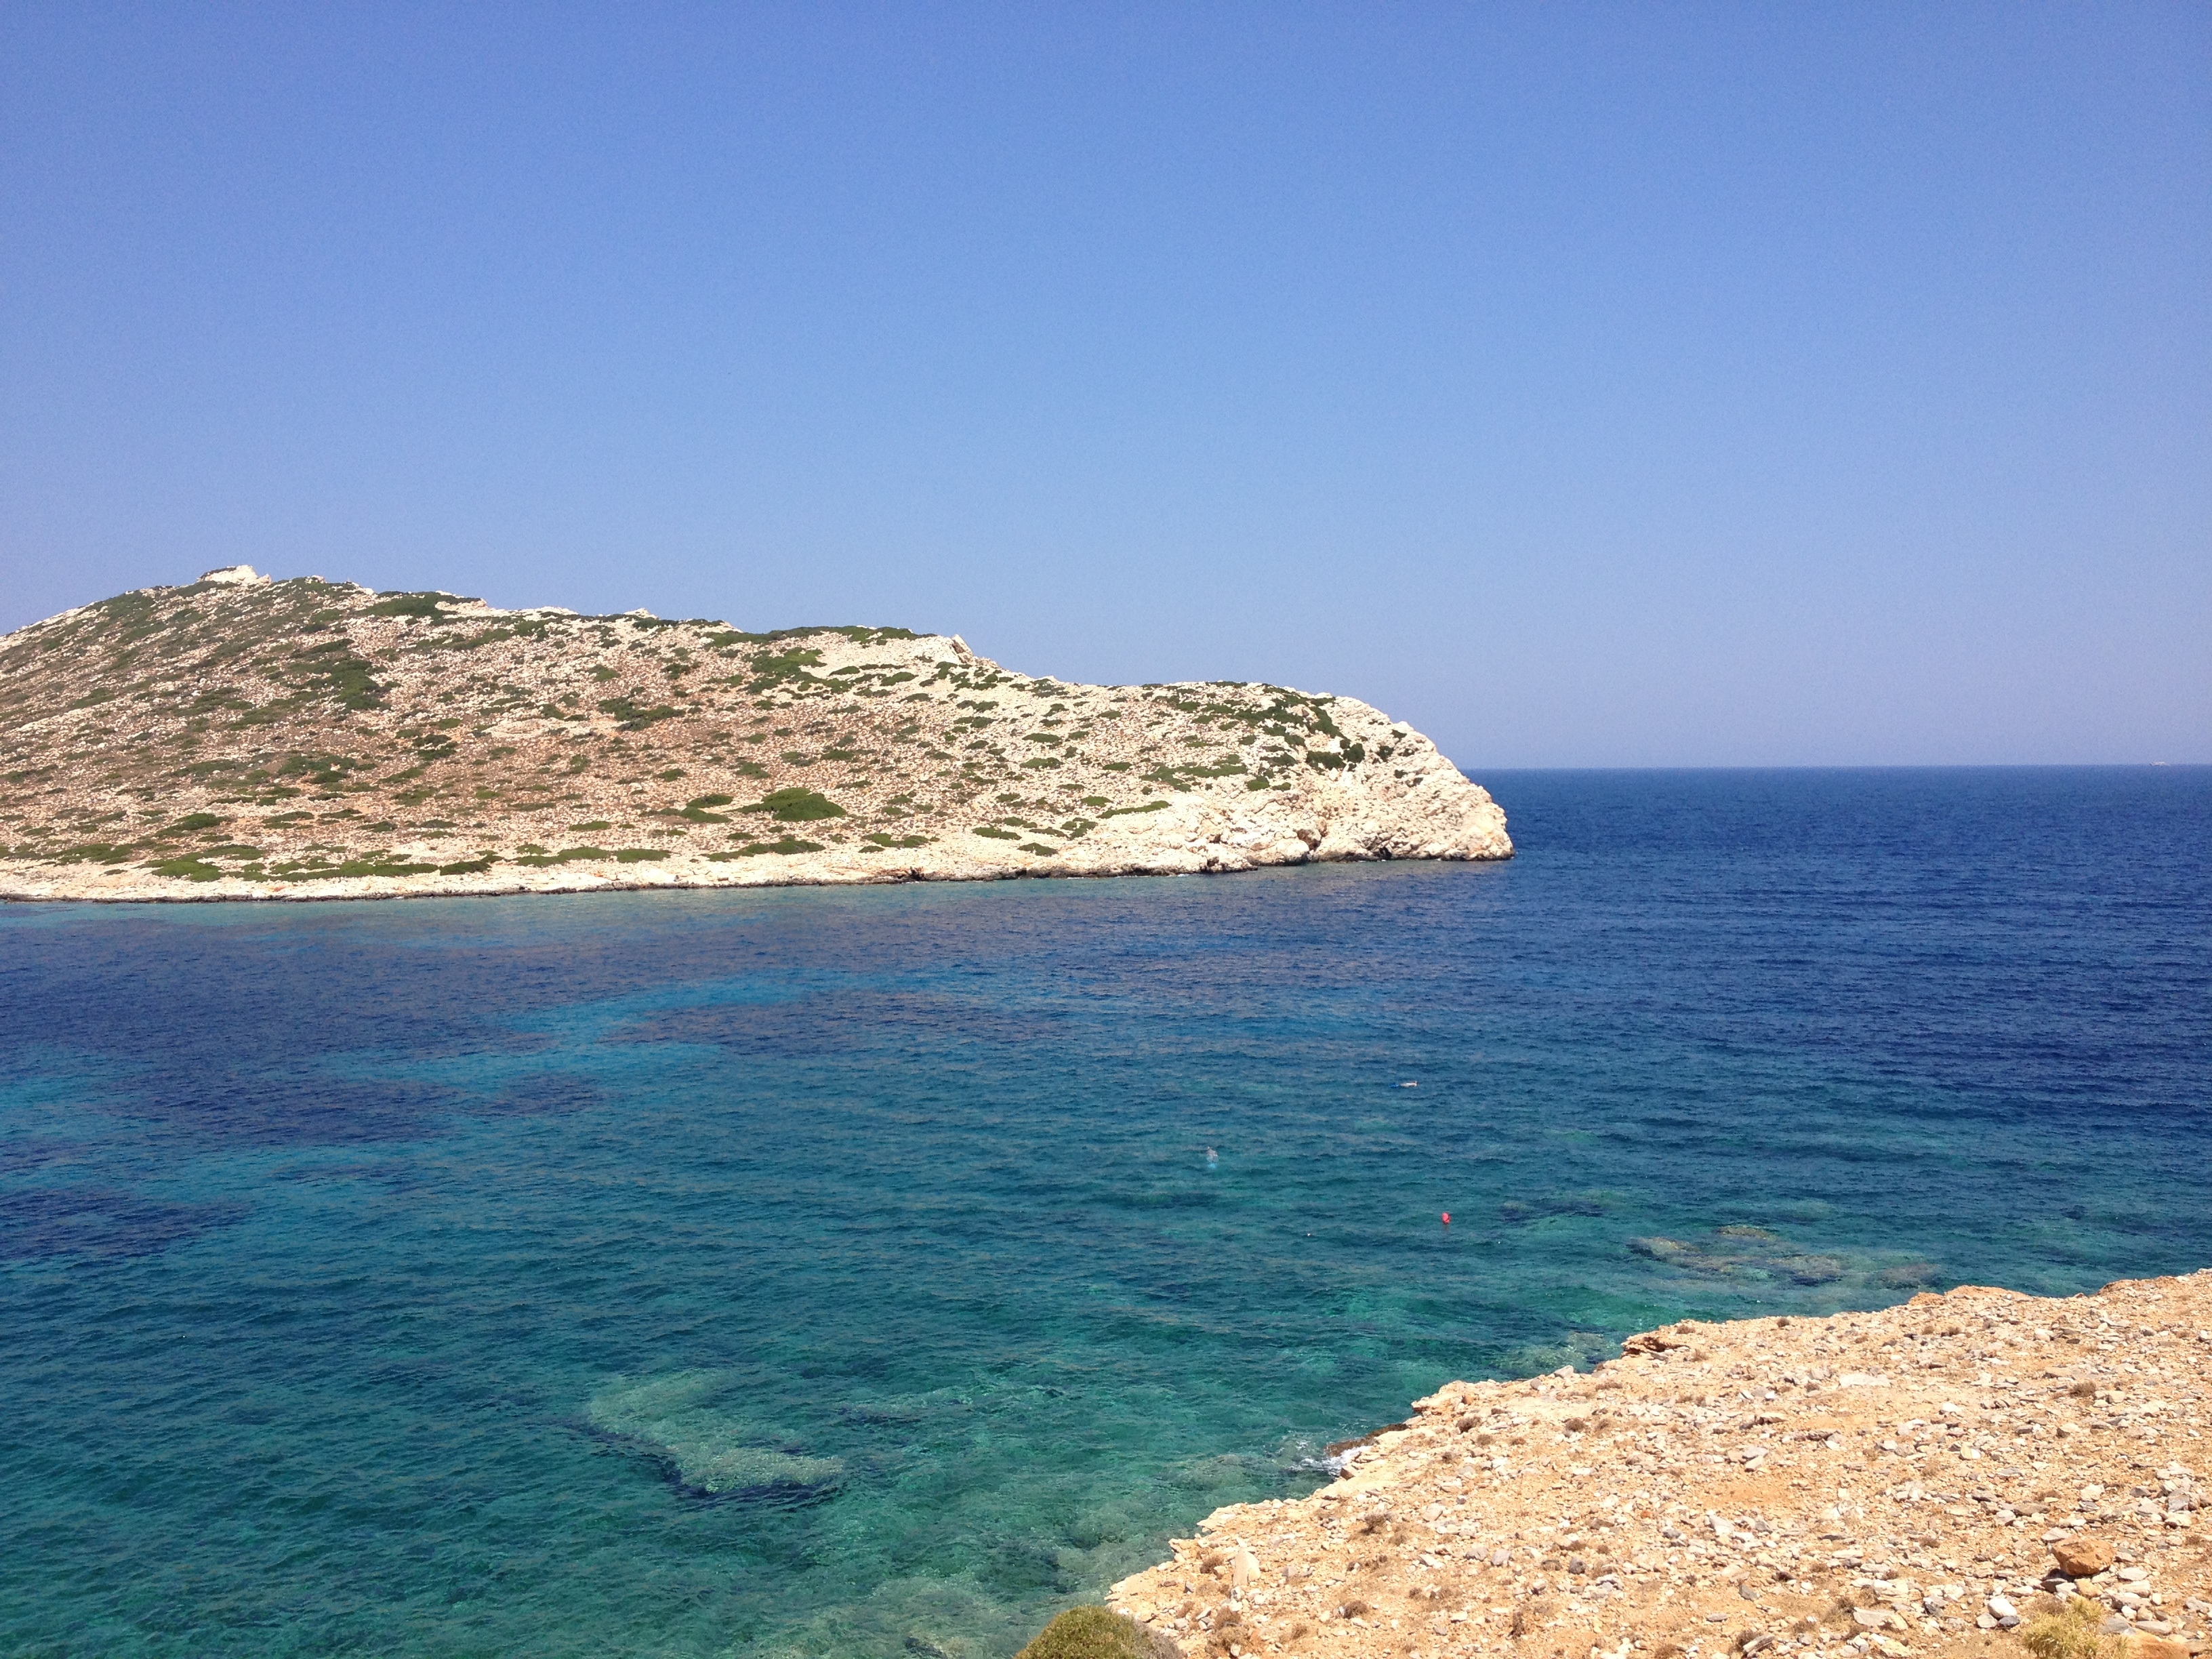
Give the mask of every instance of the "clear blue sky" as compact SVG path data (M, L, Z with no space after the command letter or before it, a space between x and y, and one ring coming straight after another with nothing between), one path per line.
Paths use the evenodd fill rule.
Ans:
M865 620L952 633L1018 669L1088 679L1262 678L1362 696L1427 729L1462 766L2212 760L2212 7L2096 5L131 5L14 3L0 38L0 627L226 562L528 603L724 617L753 627Z

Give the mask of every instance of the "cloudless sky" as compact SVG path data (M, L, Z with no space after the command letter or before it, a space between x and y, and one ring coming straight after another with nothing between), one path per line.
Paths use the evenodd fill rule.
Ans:
M1423 727L1465 766L2212 760L2212 7L2130 4L111 5L15 1L0 10L0 628L216 565L767 626L863 620L953 633L1018 670L1105 682L1254 678L1358 696Z

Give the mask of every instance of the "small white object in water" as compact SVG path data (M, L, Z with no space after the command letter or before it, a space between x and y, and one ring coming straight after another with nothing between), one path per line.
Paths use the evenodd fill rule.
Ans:
M1401 1083L1398 1086L1407 1089L1417 1088L1419 1085L1415 1081L1406 1081Z

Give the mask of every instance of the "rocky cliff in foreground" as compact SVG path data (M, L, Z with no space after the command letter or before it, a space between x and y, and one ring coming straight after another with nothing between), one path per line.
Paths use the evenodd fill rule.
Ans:
M2182 1278L2117 1283L2095 1295L2051 1300L1970 1286L1875 1313L1675 1325L1628 1340L1621 1359L1527 1381L1454 1383L1415 1404L1413 1417L1355 1447L1344 1477L1307 1498L1218 1510L1165 1563L1115 1585L1109 1603L1194 1656L1298 1655L1304 1659L1436 1659L1468 1654L1572 1659L1760 1655L1990 1655L2003 1659L2185 1659L2212 1649L2211 1451L2212 1271Z
M749 632L718 623L495 607L440 592L382 592L313 577L274 582L240 567L82 606L0 640L0 897L128 899L325 896L1229 871L1316 860L1510 858L1504 812L1418 733L1358 701L1247 683L1089 687L1010 672L953 639L865 626Z

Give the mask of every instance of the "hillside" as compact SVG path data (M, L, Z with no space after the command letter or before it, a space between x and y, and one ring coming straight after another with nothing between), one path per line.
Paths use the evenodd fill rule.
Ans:
M1476 1654L1560 1659L1785 1655L2185 1659L2212 1650L2212 1554L2201 1521L2212 1339L2212 1271L2115 1284L2094 1296L2043 1298L1971 1285L1875 1312L1677 1325L1632 1337L1595 1373L1446 1385L1398 1424L1341 1451L1345 1476L1308 1498L1218 1510L1162 1564L1115 1585L1109 1604L1208 1659L1280 1653L1304 1659L1455 1659Z
M86 605L0 637L0 897L118 899L325 896L1224 871L1319 860L1509 858L1504 813L1419 734L1359 702L1256 684L1087 687L1012 673L951 638L860 626L749 632L714 622L500 608L440 592L382 592L313 577L273 581L239 567Z

